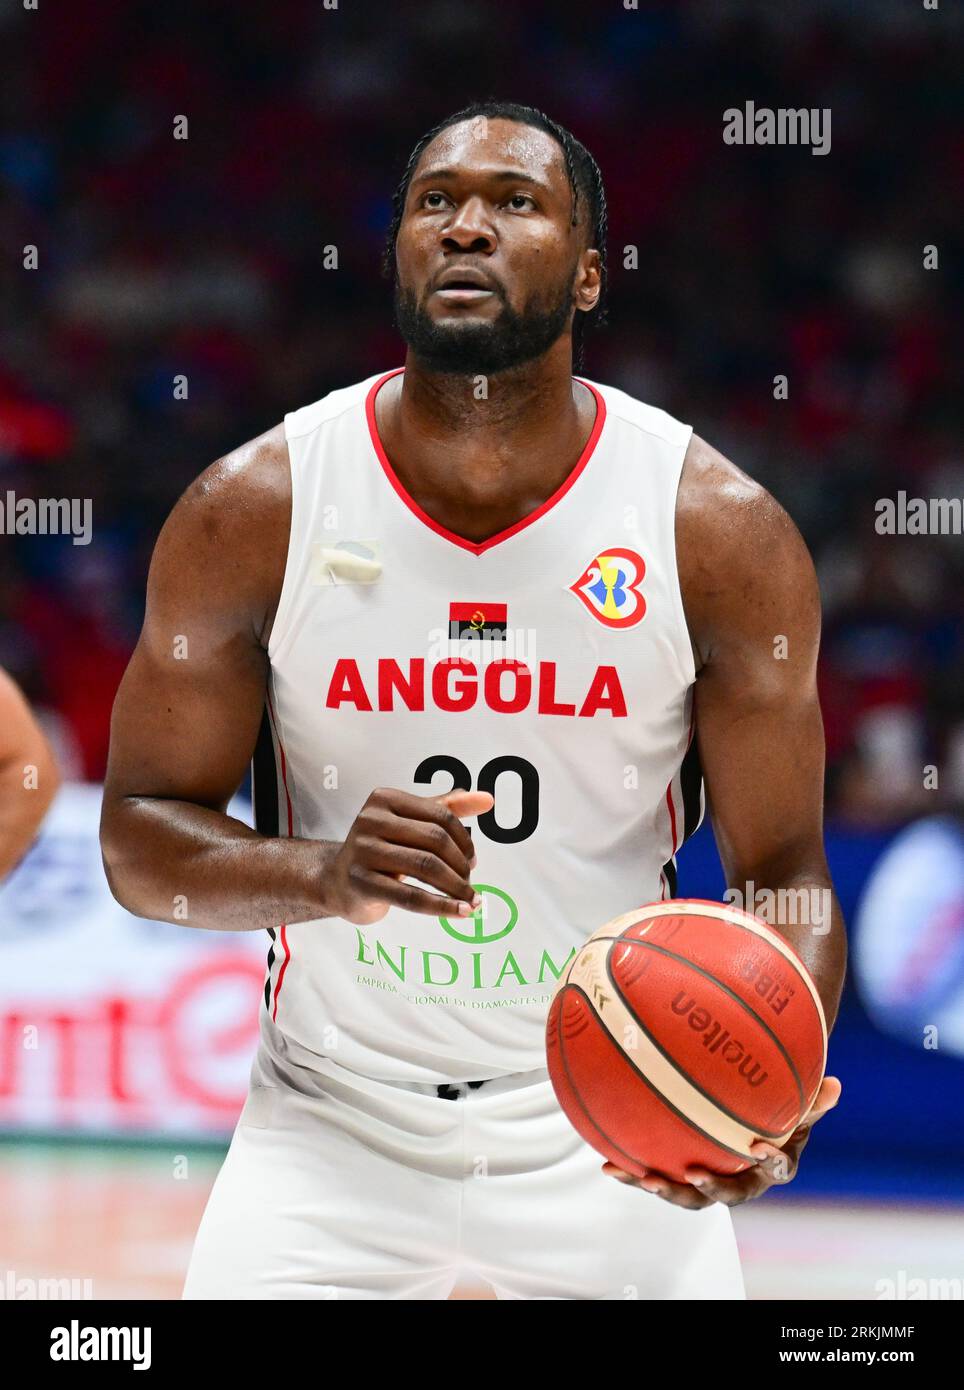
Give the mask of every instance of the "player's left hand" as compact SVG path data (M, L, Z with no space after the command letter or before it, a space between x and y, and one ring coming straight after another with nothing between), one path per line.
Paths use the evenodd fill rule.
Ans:
M687 1169L685 1183L676 1182L651 1169L644 1178L637 1177L608 1162L603 1165L603 1172L625 1183L653 1193L672 1204L691 1209L700 1209L717 1202L732 1207L761 1195L774 1185L788 1183L796 1174L800 1155L808 1140L813 1124L837 1104L841 1093L841 1083L836 1077L824 1077L810 1111L781 1149L766 1141L757 1141L749 1148L756 1161L752 1167L736 1175L725 1176L697 1167Z

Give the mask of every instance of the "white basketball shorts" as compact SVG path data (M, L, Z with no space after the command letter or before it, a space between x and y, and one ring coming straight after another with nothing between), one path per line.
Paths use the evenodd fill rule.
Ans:
M505 1299L744 1299L745 1295L730 1211L718 1203L698 1211L683 1209L601 1173L603 1159L577 1135L557 1103L545 1070L451 1088L457 1095L440 1095L436 1085L374 1081L323 1059L309 1069L268 1052L262 1040L252 1071L250 1092L198 1230L183 1295L185 1299L446 1299L458 1280L486 1286Z

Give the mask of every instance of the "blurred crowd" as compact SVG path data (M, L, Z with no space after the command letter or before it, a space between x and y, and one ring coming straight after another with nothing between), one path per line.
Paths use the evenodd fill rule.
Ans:
M70 776L101 778L112 698L140 625L147 563L160 525L180 490L209 462L324 392L401 363L403 350L391 322L390 287L377 270L393 191L414 140L441 117L481 95L532 103L570 127L599 160L609 197L609 324L588 335L584 375L619 386L683 419L776 494L799 525L816 559L826 607L820 683L828 737L830 813L854 825L890 825L964 800L962 539L877 533L877 500L898 495L963 497L960 227L952 210L964 170L960 35L951 16L882 0L873 5L702 3L640 6L432 0L419 4L261 0L97 0L83 7L50 0L33 13L9 6L0 22L0 496L90 497L94 540L4 535L0 549L0 660L38 706ZM832 152L724 145L723 111L752 99L758 106L831 108ZM34 246L37 268L24 268L20 248ZM323 248L334 246L338 267L323 268ZM937 268L925 268L925 246L937 247Z

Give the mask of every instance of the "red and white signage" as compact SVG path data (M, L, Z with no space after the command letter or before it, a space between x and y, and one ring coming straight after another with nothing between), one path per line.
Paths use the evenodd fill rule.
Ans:
M71 784L61 790L34 847L0 891L0 1130L149 1135L153 1133L216 1138L230 1135L245 1097L250 1066L256 1046L269 940L265 932L217 932L134 918L113 899L104 876L98 840L101 787ZM230 813L250 823L250 806L239 800Z

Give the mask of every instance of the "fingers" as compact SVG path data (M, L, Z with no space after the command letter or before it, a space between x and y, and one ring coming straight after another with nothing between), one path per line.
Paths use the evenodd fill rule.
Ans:
M364 867L404 876L414 877L452 896L473 904L476 896L469 879L475 856L471 837L452 812L438 801L414 797L403 800L404 793L386 803L369 805L357 827L355 850ZM402 813L415 810L415 817Z
M824 1077L814 1102L809 1111L780 1149L759 1139L751 1148L751 1153L764 1154L767 1150L776 1155L777 1168L785 1173L789 1165L789 1176L778 1176L773 1181L787 1181L794 1175L800 1154L808 1141L812 1126L838 1104L842 1089L839 1079L835 1077Z
M483 814L495 805L491 793L457 790L441 796L420 797L397 788L378 788L372 792L355 821L344 847L347 901L353 907L360 898L365 913L378 903L400 906L409 911L438 916L467 916L480 907L482 899L469 881L476 857L471 835L458 817ZM404 880L415 879L439 892L430 892Z
M693 1178L693 1185L707 1200L728 1206L735 1206L759 1196L773 1185L773 1180L764 1169L762 1165L754 1165L752 1168L734 1177L724 1177L713 1174L701 1173Z
M453 813L457 817L473 817L486 812L494 807L494 797L488 792L458 790L447 794L440 799Z
M773 1185L790 1182L796 1173L796 1157L770 1144L761 1142L752 1144L750 1151L754 1161L750 1167L736 1175L721 1175L699 1167L687 1168L686 1179L712 1200L725 1205L735 1205L759 1195Z
M392 875L372 870L355 877L355 886L360 895L401 907L408 911L434 916L467 916L473 909L464 900L430 892L402 882Z
M760 1195L776 1182L789 1182L797 1169L794 1162L787 1173L787 1156L779 1150L767 1145L773 1151L770 1155L754 1155L757 1161L744 1171L735 1175L720 1175L694 1166L686 1170L686 1182L680 1183L653 1169L640 1178L626 1173L609 1162L602 1167L605 1173L684 1209L699 1210L716 1203L728 1206L735 1206Z
M455 878L451 883L445 883L434 879L427 879L412 859L410 867L391 866L393 871L402 872L431 882L444 891L460 896L471 890L469 878L473 862L456 844L444 827L435 822L413 821L387 816L381 837L388 845L399 846L413 855L422 855L445 863ZM374 867L387 867L376 863Z
M677 1206L692 1210L702 1209L712 1204L711 1199L689 1184L679 1184L654 1171L649 1172L642 1178L627 1173L610 1163L605 1163L602 1171L629 1186L636 1187L643 1191L651 1193Z
M758 1171L765 1176L770 1184L783 1184L791 1181L797 1171L799 1152L793 1142L793 1135L782 1148L765 1141L756 1141L750 1148L750 1152L758 1161Z
M843 1088L837 1077L825 1077L805 1121L794 1131L782 1148L763 1140L757 1140L749 1147L753 1165L737 1175L722 1175L694 1166L686 1170L686 1183L679 1183L654 1170L649 1170L643 1178L630 1174L611 1163L604 1164L602 1171L610 1176L686 1209L700 1209L716 1202L728 1206L734 1206L760 1195L772 1185L789 1183L796 1174L800 1153L806 1142L811 1126L838 1103Z
M494 797L489 793L457 790L438 799L442 817L440 821L455 843L462 847L468 858L471 868L476 861L476 853L470 830L461 824L461 817L471 818L482 814L492 809L494 805Z
M457 872L431 850L414 848L404 844L391 843L365 836L359 839L357 844L361 873L376 871L400 878L411 877L446 894L453 899L462 901L472 910L480 904L480 898L467 878L468 866L462 855L457 856L464 867L464 873Z
M814 1101L805 1119L808 1126L813 1123L834 1108L839 1101L842 1091L841 1083L837 1077L825 1076L822 1081Z
M472 817L491 809L494 804L492 794L458 790L441 797L420 797L398 789L378 789L370 799L370 803L399 819L403 824L395 827L396 834L404 835L404 825L414 821L434 823L441 827L469 862L474 856L474 849L470 832L460 823L459 816Z

